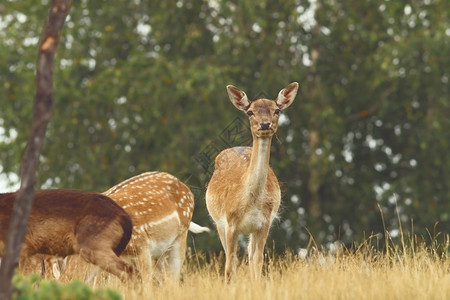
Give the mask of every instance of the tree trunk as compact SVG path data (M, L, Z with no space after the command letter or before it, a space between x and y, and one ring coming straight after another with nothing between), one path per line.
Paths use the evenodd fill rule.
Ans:
M315 221L320 217L321 213L319 192L320 182L320 173L317 168L318 162L317 164L318 156L316 153L320 140L318 131L314 129L310 129L309 138L309 143L310 153L309 158L310 174L308 182L309 200L309 212Z
M28 143L23 162L21 173L21 183L20 188L14 203L13 214L6 243L5 254L1 262L0 271L0 300L7 300L11 299L12 292L11 280L15 269L18 264L19 253L27 230L27 222L31 209L34 192L34 187L36 180L36 172L47 125L51 118L53 95L53 74L54 56L58 41L59 33L63 26L70 6L70 0L53 0L49 13L48 18L45 24L41 38L36 67L36 92L34 102L34 110L32 124L32 132Z
M313 221L317 224L321 215L321 210L319 193L319 189L321 182L320 173L318 169L318 156L316 151L320 144L320 134L317 120L319 112L314 111L309 122L309 152L310 150L308 161L310 173L307 186L309 194L309 213ZM312 94L314 98L321 98L320 89L320 77L317 71L317 62L320 56L320 48L316 45L311 48L311 65L310 70L312 78L311 87L313 92ZM318 35L320 31L320 26L316 25L313 30L314 34Z

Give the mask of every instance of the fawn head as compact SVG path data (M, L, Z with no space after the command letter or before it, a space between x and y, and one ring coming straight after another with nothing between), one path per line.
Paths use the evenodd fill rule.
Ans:
M298 88L298 82L293 82L279 92L278 96L275 100L261 99L250 101L249 102L246 93L231 85L227 85L227 90L230 100L234 105L237 108L245 112L249 116L251 130L254 137L260 138L273 136L276 132L278 127L278 120L280 112L291 105L296 96Z

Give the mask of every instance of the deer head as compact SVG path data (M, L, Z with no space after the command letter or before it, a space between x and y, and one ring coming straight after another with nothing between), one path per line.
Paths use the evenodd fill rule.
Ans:
M275 101L266 99L260 99L253 101L249 101L247 95L242 91L231 85L227 85L227 90L230 100L236 108L243 111L249 116L251 131L254 137L271 137L277 131L280 112L291 105L294 100L298 90L298 82L293 82L279 92L278 96Z

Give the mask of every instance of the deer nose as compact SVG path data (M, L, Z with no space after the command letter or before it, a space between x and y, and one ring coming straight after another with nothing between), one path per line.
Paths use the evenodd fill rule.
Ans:
M265 123L261 122L260 125L261 129L264 130L268 130L271 124L270 122Z

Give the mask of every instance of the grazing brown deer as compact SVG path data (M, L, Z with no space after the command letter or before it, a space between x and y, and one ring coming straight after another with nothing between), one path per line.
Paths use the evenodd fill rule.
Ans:
M281 199L280 187L277 179L269 164L271 140L277 130L280 111L290 106L295 98L299 84L295 82L280 91L276 100L260 99L253 101L249 101L245 93L233 86L227 86L227 91L230 99L234 106L246 113L249 117L253 141L252 147L235 147L224 150L215 159L215 169L207 188L206 195L207 208L218 229L218 233L226 255L225 277L228 282L235 271L236 264L237 240L239 234L249 234L248 255L251 275L253 279L259 279L262 269L264 248L271 224L277 213Z
M103 194L111 198L129 214L133 221L133 233L130 241L123 254L133 257L141 256L150 262L149 270L154 263L162 274L174 279L178 279L185 256L186 240L188 230L197 233L210 230L191 222L194 209L194 196L188 187L175 177L165 172L146 172L126 180L112 187ZM75 268L71 265L74 258L65 263L67 268ZM68 273L63 270L63 275Z
M44 190L36 191L28 222L28 228L19 258L19 268L34 255L39 254L63 257L74 254L78 254L86 261L92 263L124 280L139 274L119 257L127 245L131 237L132 229L132 222L130 217L123 209L107 196L96 193L71 190ZM5 193L0 195L0 258L4 255L5 245L11 219L14 201L17 193Z

